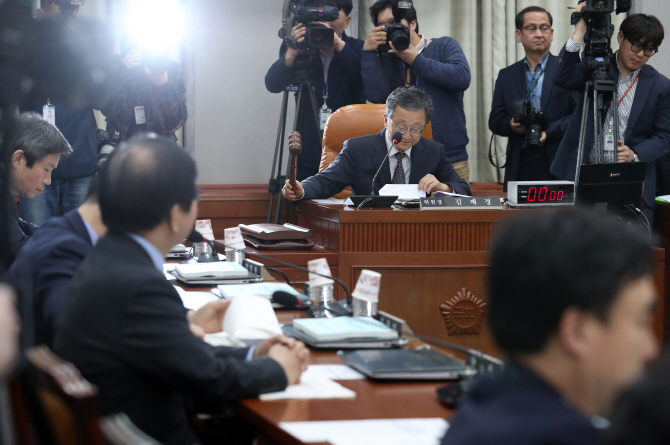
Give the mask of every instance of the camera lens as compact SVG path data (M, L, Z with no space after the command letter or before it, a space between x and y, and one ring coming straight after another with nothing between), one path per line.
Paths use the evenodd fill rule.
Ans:
M329 47L333 47L334 37L334 32L332 29L318 26L312 28L307 31L308 34L307 39L309 46L314 48Z
M402 51L406 50L409 46L410 42L409 37L400 31L396 31L392 37L391 40L395 49Z

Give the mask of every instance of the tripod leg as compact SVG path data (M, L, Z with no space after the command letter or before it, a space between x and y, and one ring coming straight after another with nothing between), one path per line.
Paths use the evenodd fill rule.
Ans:
M588 115L590 96L590 90L593 86L592 82L587 82L584 94L579 140L577 159L575 178L575 190L578 189L580 170L583 160L585 143L586 127L588 120Z
M284 91L277 134L277 138L275 148L269 185L270 198L267 219L267 223L270 223L275 193L279 193L278 199L278 203L281 203L281 185L277 183L282 181L280 177L282 162L285 131L287 115L288 100L289 96L289 91ZM277 173L278 177L275 177L275 173ZM279 191L276 190L279 185Z

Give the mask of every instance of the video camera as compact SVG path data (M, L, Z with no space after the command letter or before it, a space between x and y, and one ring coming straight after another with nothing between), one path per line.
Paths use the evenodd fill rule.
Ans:
M544 149L544 145L540 140L542 133L548 126L548 120L542 111L533 107L528 99L521 99L512 103L512 116L515 123L520 123L526 127L525 138L522 148L530 158L534 158L539 157Z
M331 22L339 18L339 11L337 7L331 6L316 6L311 2L304 0L285 0L283 26L279 32L279 37L283 39L289 47L302 49L332 47L334 43L334 29L312 24L309 22ZM301 22L306 28L306 32L303 42L299 43L290 34L293 27Z
M587 25L587 32L584 39L585 43L584 55L587 57L609 57L612 53L610 46L610 42L614 32L614 25L611 24L611 13L616 12L616 14L625 13L631 9L631 0L586 0L586 4L582 11L573 13L571 19L571 24L575 25L582 17Z
M389 42L391 42L396 50L403 51L409 47L410 41L410 35L409 28L402 23L402 19L405 18L405 13L414 6L412 1L397 1L392 7L393 16L394 18L392 22L384 26L384 30L387 34L387 41L385 45L380 45L378 49L385 52L391 49Z

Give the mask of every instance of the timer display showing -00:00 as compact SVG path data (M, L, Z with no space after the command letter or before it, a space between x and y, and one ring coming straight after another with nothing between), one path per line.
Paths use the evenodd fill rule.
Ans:
M528 191L526 201L529 202L561 202L564 197L564 190L550 190L545 186L540 187L532 186L527 189Z

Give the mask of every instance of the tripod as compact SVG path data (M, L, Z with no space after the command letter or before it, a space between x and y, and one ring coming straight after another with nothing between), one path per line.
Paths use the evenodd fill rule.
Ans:
M290 162L287 162L286 171L282 176L282 166L286 128L289 92L295 91L297 96L293 131L302 128L307 100L311 101L312 112L316 127L320 129L320 123L316 98L309 75L311 71L307 68L299 67L295 69L291 85L284 90L276 142L269 185L270 199L267 218L267 223L270 223L271 219L275 194L278 194L274 223L279 224L282 202L281 192L290 170ZM286 222L288 222L290 214L290 206L286 208ZM307 66L311 66L312 59L309 55L305 61ZM299 63L297 59L295 63Z
M617 84L609 76L610 55L603 57L597 57L589 60L589 69L591 73L591 78L586 84L584 95L578 150L575 178L575 190L578 190L580 177L580 169L583 159L589 108L593 106L593 113L594 137L592 150L597 150L596 163L607 163L616 162L616 143L619 139L618 100ZM614 161L607 162L604 146L605 131L602 113L607 113L604 97L604 93L611 93L612 98L611 105L613 112L613 125Z

